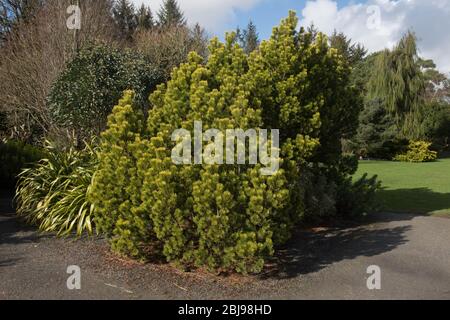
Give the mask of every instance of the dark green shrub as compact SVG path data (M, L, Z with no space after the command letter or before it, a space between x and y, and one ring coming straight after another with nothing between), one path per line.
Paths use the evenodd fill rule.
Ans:
M305 190L305 195L304 199L305 203L305 210L304 221L309 222L321 222L328 219L328 218L336 216L337 184L328 180L328 178L322 174L304 169L301 179Z
M450 131L450 104L446 103L439 103L431 103L425 106L423 112L424 113L422 125L426 140L433 142L432 149L443 151L449 151Z
M161 74L158 68L150 63L140 54L127 50L121 50L102 45L88 46L81 50L70 63L54 85L49 95L49 105L54 121L60 126L75 131L78 137L89 137L93 134L98 134L105 129L107 117L116 103L122 95L123 91L129 89L135 91L135 105L143 110L147 108L147 99L149 92L155 88L161 81Z
M342 174L344 176L351 176L356 173L359 163L359 159L357 155L350 153L344 153L342 156L339 166L339 170Z
M381 190L381 183L376 175L369 179L366 173L365 175L356 181L352 181L352 178L345 179L339 186L337 193L337 198L336 202L337 214L342 217L351 218L357 217L361 215L373 212L379 209L376 197L376 193Z
M7 118L5 113L1 111L0 112L0 138L1 138L3 133L7 130Z
M357 181L352 181L352 176L356 173L359 162L357 156L350 154L344 154L341 159L340 163L334 167L322 168L318 170L306 171L303 176L307 178L305 203L306 205L306 220L314 222L323 222L330 218L355 218L374 211L378 208L376 193L382 187L376 176L369 179L366 175Z
M378 157L375 158L377 159L390 160L396 155L403 152L408 149L409 141L406 139L394 139L396 140L391 140L383 142L380 149L378 151Z
M22 170L30 166L41 159L45 156L45 151L40 148L18 141L8 141L6 142L0 141L0 177L3 187L13 187L17 181L17 177Z
M89 145L82 152L71 148L61 151L55 149L49 142L46 147L47 157L30 168L23 170L19 177L15 200L17 214L25 219L30 223L38 226L44 232L55 232L59 235L68 235L75 230L79 236L84 232L92 233L93 228L92 221L93 206L87 199L87 194L90 188L93 173L96 166L96 160L95 153Z
M398 138L400 134L394 118L394 117L387 112L383 104L378 100L372 100L367 102L359 119L359 126L354 141L355 146L353 151L364 158L381 159L391 159L400 152L401 152L408 142Z
M430 150L431 143L424 141L411 141L406 152L407 153L397 155L394 159L395 161L410 162L431 162L436 160L438 155L436 151Z

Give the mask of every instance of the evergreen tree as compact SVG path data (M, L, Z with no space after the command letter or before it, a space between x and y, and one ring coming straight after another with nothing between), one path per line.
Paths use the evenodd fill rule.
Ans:
M386 50L376 59L374 71L368 85L368 94L370 99L381 99L388 111L395 116L399 127L404 137L411 139L418 139L421 135L420 117L425 89L425 83L419 60L417 51L416 38L413 33L409 33L404 36L393 50Z
M397 139L399 135L398 128L396 124L395 119L386 109L383 105L380 100L373 100L366 103L363 111L360 116L360 123L355 140L357 145L357 151L359 155L370 158L390 160L400 151L398 147L402 144L397 143Z
M236 36L236 40L243 48L243 45L242 45L244 41L243 34L243 33L240 27L238 26L235 31Z
M345 34L335 31L330 38L330 46L338 50L348 62L352 66L354 66L365 58L367 51L361 44L352 43L352 40L347 38Z
M351 76L351 80L352 84L356 86L362 97L366 100L367 94L367 87L370 80L374 71L374 65L377 58L383 52L375 52L365 57L360 61L356 62L353 68Z
M307 30L308 34L310 34L313 39L316 38L319 33L319 31L317 27L315 26L313 22L311 22L311 24L306 28L306 32Z
M363 107L366 93L366 87L370 72L368 72L373 66L367 61L372 61L373 58L366 59L367 51L361 44L352 43L352 40L347 38L345 34L334 31L329 40L330 46L338 51L339 53L347 63L352 68L350 80L351 84L356 88L355 93L355 97L358 97L358 102L356 103Z
M249 54L257 49L260 43L259 38L259 36L257 32L256 26L251 20L248 25L246 30L244 32L244 36L245 42L244 51L248 54Z
M143 4L142 5L136 14L137 29L142 30L149 30L153 28L154 27L154 23L153 16L151 9Z
M128 0L116 0L112 9L113 17L121 33L122 38L126 40L131 40L132 37L137 27L136 15L134 5Z
M176 0L164 0L162 5L158 13L159 25L164 28L173 27L186 26L186 20L183 13L180 8Z
M450 104L445 102L433 101L427 103L424 109L422 126L426 140L433 142L435 147L439 150L445 151L449 151L450 133Z
M247 27L247 28L242 31L239 27L236 30L236 39L247 54L249 54L254 51L258 48L260 43L259 36L257 31L256 26L252 21L250 21Z

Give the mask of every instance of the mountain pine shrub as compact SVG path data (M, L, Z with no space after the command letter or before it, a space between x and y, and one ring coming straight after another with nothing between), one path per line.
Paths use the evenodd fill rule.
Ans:
M215 39L211 41L209 58L206 62L197 53L191 53L187 62L174 69L170 81L158 87L150 98L152 107L145 127L141 111L132 106L133 96L128 91L109 118L108 128L102 135L99 170L95 175L91 198L97 209L96 223L99 231L108 234L115 252L144 258L150 248L158 248L168 261L187 268L204 267L215 271L260 272L267 257L273 254L276 246L284 243L288 240L295 225L305 217L308 204L304 199L310 188L314 188L314 174L327 175L324 184L345 164L340 149L340 139L356 129L350 122L357 118L359 105L353 104L352 91L348 84L350 70L337 51L328 47L326 37L320 34L315 36L302 30L297 32L297 17L292 13L275 30L271 39L262 43L260 50L248 55L236 43L235 34L228 34L224 44ZM261 175L261 164L252 164L238 165L195 164L177 165L172 161L172 151L179 141L172 141L174 130L183 129L193 137L196 121L202 121L202 132L214 128L224 133L228 129L280 129L280 169L272 176ZM203 152L216 142L205 138ZM337 191L334 185L328 189L332 198ZM330 211L336 201L330 199ZM351 170L345 170L343 175L348 175Z
M96 212L94 220L98 231L108 236L111 240L112 247L114 251L135 257L139 257L142 247L148 240L150 227L148 214L143 208L141 197L142 179L139 179L138 172L140 168L140 159L145 157L137 157L143 148L142 139L144 124L142 112L138 109L133 109L132 104L134 93L128 90L108 118L108 129L102 133L98 156L99 160L99 167L94 176L92 190L89 195L92 202L96 204Z
M239 128L245 130L263 127L261 103L257 95L257 79L250 72L247 57L242 49L234 43L234 34L230 34L225 45L214 39L210 46L211 55L204 66L198 54L192 53L187 63L174 70L171 80L152 94L151 100L154 107L150 113L148 121L148 133L151 138L149 155L153 158L144 180L144 193L156 234L163 247L163 252L167 259L188 266L206 266L212 270L235 270L239 272L259 272L263 267L264 257L273 253L274 234L287 234L290 227L284 216L289 197L285 173L282 169L272 176L261 176L259 165L175 165L170 156L175 144L171 138L172 133L179 128L187 129L193 135L194 121L202 121L204 130L215 128L223 132L229 129Z

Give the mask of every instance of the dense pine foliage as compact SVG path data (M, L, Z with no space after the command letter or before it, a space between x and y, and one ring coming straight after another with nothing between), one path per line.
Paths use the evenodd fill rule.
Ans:
M205 63L197 53L190 54L188 62L175 69L169 82L160 86L151 96L152 109L147 120L147 127L143 127L142 114L132 104L132 93L127 93L110 117L107 131L103 132L99 168L94 179L92 197L98 212L97 223L99 228L110 236L113 249L119 253L143 257L149 248L160 248L167 260L188 267L206 266L211 270L233 270L244 273L261 271L266 257L274 253L274 246L289 239L294 226L304 218L306 209L305 197L308 186L302 178L310 166L319 166L314 158L324 154L323 170L334 172L344 162L339 148L340 138L355 129L346 123L359 112L354 109L352 89L348 86L350 69L334 48L330 48L324 35L315 36L302 30L297 33L297 17L292 13L274 31L272 38L262 43L260 50L248 56L236 42L234 33L227 36L225 44L215 39L210 44L210 57ZM170 153L175 146L171 133L181 128L193 133L195 121L202 121L204 129L214 128L222 131L235 128L246 129L281 128L281 170L270 176L261 175L261 165L175 165ZM333 130L334 140L330 141L329 130Z

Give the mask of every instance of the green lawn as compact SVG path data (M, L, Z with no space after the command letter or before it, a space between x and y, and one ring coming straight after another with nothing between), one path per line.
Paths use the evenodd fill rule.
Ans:
M419 164L383 161L361 161L358 172L354 177L359 177L368 172L369 176L377 175L382 183L383 189L378 196L385 210L396 212L404 212L450 216L450 159L442 159L436 162Z

